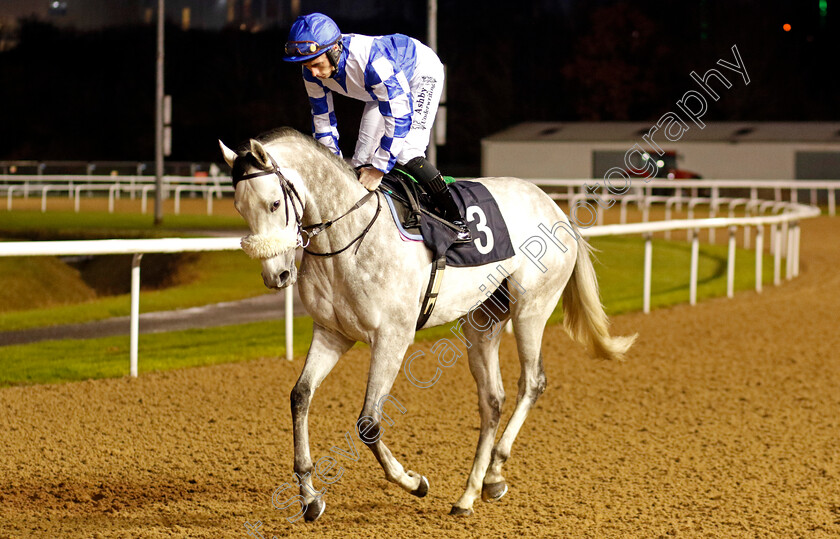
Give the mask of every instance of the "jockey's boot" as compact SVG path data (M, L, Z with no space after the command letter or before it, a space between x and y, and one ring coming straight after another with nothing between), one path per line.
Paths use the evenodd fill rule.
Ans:
M417 181L425 186L439 211L441 217L456 227L457 231L456 242L470 242L471 236L469 230L453 198L450 190L439 171L425 157L419 156L407 162L404 167Z

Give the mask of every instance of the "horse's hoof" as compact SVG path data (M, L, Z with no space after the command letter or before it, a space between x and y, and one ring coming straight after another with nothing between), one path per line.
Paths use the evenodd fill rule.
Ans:
M421 480L419 485L415 490L411 491L411 494L419 498L425 497L428 493L429 489L429 482L425 476L421 476Z
M503 481L490 484L483 484L482 489L482 500L485 502L495 502L502 498L508 492L508 485Z
M304 514L305 521L309 522L313 522L319 518L323 513L325 509L325 502L320 498L318 498L309 503Z
M469 516L473 514L473 511L470 509L464 509L457 506L453 506L449 514L452 516Z

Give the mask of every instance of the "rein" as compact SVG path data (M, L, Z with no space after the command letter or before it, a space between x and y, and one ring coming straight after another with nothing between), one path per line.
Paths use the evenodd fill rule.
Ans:
M372 227L381 210L381 199L378 191L370 191L354 204L348 211L336 218L312 225L302 225L303 202L293 184L283 175L274 159L270 154L266 153L271 163L271 168L248 174L243 175L239 178L234 180L234 185L240 181L273 174L277 176L284 195L284 203L287 227L289 222L289 202L294 212L297 231L297 238L296 247L302 247L305 252L313 256L328 257L338 255L357 243L354 254L357 253L363 239ZM313 237L328 229L335 223L361 207L375 194L377 199L377 207L373 217L361 233L344 247L335 251L324 253L308 250L308 245ZM299 213L295 200L302 209ZM305 244L303 237L304 232L307 235Z
M381 199L378 191L370 191L365 195L352 207L342 215L335 219L327 221L317 224L300 227L300 231L307 233L307 241L303 248L306 253L316 256L327 257L339 254L358 242L354 254L358 252L362 240L372 227L378 216L381 210ZM312 238L330 227L336 222L342 218L363 206L374 194L377 198L377 207L372 219L359 235L344 247L338 250L327 253L321 253L308 250L307 247Z

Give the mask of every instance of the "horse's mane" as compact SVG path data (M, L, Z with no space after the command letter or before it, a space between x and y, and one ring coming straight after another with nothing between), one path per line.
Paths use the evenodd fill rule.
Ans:
M264 144L268 144L287 141L295 141L308 146L332 162L337 166L348 173L355 175L353 168L342 158L334 154L324 145L319 142L314 138L290 127L281 127L263 133L257 136L255 139Z

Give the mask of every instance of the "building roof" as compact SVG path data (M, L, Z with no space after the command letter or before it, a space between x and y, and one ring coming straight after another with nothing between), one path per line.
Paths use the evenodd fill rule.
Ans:
M707 122L705 127L701 129L691 121L683 119L690 128L684 134L680 142L817 142L840 143L840 122ZM495 142L540 142L581 142L586 141L609 142L640 141L642 136L654 126L656 122L529 122L519 124L483 139ZM665 136L660 132L659 136L654 135L654 139L659 140Z

